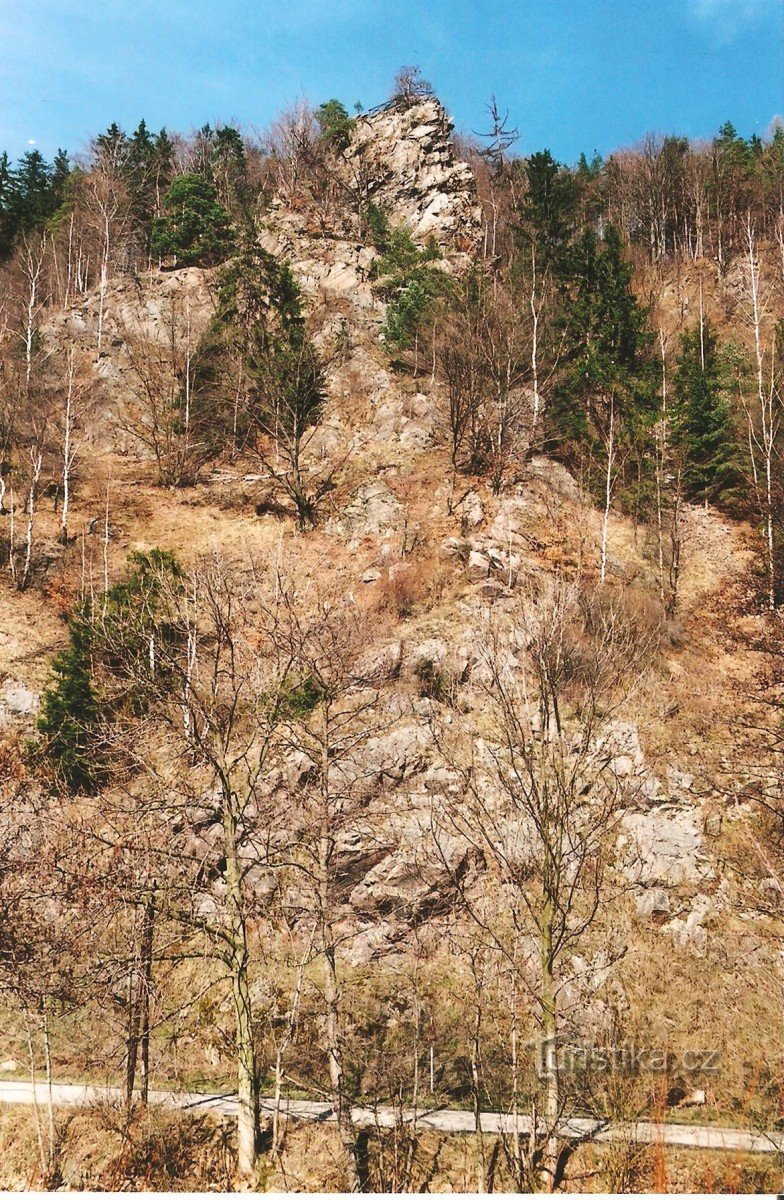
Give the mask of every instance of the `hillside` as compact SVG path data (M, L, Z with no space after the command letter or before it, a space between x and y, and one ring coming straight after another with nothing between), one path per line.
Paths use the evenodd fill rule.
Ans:
M781 1117L781 1062L761 1034L781 1020L779 565L764 537L778 520L778 482L764 495L766 420L780 421L774 326L782 300L778 248L765 233L726 262L674 253L651 262L588 223L570 232L568 256L509 182L475 151L457 153L448 116L434 95L412 94L332 128L305 185L278 149L240 237L220 253L174 246L177 209L160 209L158 261L119 231L103 270L61 293L63 222L43 239L37 277L32 234L5 269L0 615L0 752L5 769L0 846L2 1071L128 1085L136 1108L39 1120L37 1151L32 1126L4 1115L2 1186L254 1186L264 1189L579 1189L588 1169L598 1190L645 1190L669 1170L679 1190L763 1186L757 1160L665 1154L663 1148L575 1149L562 1175L554 1130L564 1113L658 1120L695 1105L702 1123L773 1129ZM541 1114L530 1144L479 1136L445 1146L402 1123L367 1138L351 1124L351 1103L442 1106ZM238 1091L240 1129L142 1114L147 1085ZM331 1101L338 1120L334 1133L276 1121L256 1136L258 1091ZM705 428L689 433L689 358L679 338L699 329L706 380L706 336L724 347ZM591 1054L633 1047L661 1061L637 1072L604 1069ZM622 346L606 333L601 280L612 270ZM754 346L765 345L761 424L742 425L755 399ZM221 196L236 228L232 186ZM573 331L591 304L590 333Z

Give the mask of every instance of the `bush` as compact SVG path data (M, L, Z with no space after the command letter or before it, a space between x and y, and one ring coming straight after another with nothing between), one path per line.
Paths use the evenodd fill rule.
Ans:
M370 201L362 212L361 217L363 235L373 247L383 254L388 250L389 246L390 229L388 217L385 209Z
M441 251L436 241L430 237L423 250L417 247L409 231L401 227L389 229L384 211L369 205L365 212L365 221L370 237L382 253L373 265L370 277L380 281L379 289L388 301L388 309L381 335L388 347L399 350L410 348L429 313L434 300L448 291L449 279L441 270L433 269L432 264L441 257Z

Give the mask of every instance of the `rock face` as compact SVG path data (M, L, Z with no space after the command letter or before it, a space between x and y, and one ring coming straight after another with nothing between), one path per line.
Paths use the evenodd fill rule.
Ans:
M7 728L14 724L31 724L38 710L40 703L40 697L23 683L13 678L6 678L0 687L0 730Z
M139 277L121 276L111 281L102 300L96 291L72 303L71 307L52 316L44 328L45 341L53 347L69 344L91 356L96 356L96 375L111 384L121 383L129 371L127 342L129 338L142 338L165 345L171 339L173 327L181 338L188 329L193 347L206 328L214 310L210 288L214 271L192 267L168 272L151 272ZM97 352L99 322L103 326L101 352Z
M421 242L430 236L456 250L470 252L481 239L481 217L469 166L457 161L450 137L453 125L438 99L428 97L404 111L393 107L359 118L350 144L343 156L343 170L347 183L360 183L368 199L385 208L394 221L408 225L415 240Z

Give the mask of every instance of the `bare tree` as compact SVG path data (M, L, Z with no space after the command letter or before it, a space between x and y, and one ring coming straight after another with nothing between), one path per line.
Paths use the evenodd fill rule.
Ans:
M558 1167L557 1127L566 1103L557 1060L565 990L571 981L569 958L589 935L605 895L605 878L612 837L619 818L621 787L612 763L617 753L608 723L626 698L654 634L624 612L621 603L602 594L590 596L562 582L538 595L524 597L511 619L488 627L483 646L476 720L436 726L437 741L460 784L432 813L436 846L445 847L448 835L459 835L480 851L490 870L494 900L490 906L470 892L463 878L451 872L454 886L470 914L509 965L532 1000L540 1035L544 1093L542 1117L535 1113L530 1138L517 1167L531 1182L538 1175L548 1189L555 1185Z
M149 330L142 308L123 326L122 333L135 385L135 395L117 414L118 425L132 435L154 458L159 483L166 486L177 486L193 479L213 451L213 434L210 417L195 390L195 363L196 338L194 334L190 295L186 287L183 297L174 296L166 304L160 329Z
M758 249L754 225L749 212L746 222L746 259L748 275L747 308L754 339L754 360L756 391L753 406L745 402L753 485L757 496L763 524L767 583L767 604L770 611L775 610L777 595L776 547L775 534L776 504L774 477L780 461L779 443L783 417L782 401L778 386L775 339L770 349L764 343L764 323L766 315L767 298L763 290Z
M368 684L360 664L370 636L369 623L346 598L319 588L305 590L288 585L281 588L282 617L275 632L285 658L290 660L301 682L292 700L286 722L287 740L300 759L299 785L291 800L297 807L303 832L301 866L313 917L314 944L322 969L325 1041L331 1100L338 1122L350 1190L363 1190L365 1182L359 1133L353 1124L346 1075L343 990L336 919L340 890L341 847L361 826L361 803L368 786L369 769L363 760L363 748L381 725L377 690Z
M423 100L434 96L434 90L430 82L423 77L419 66L407 66L399 69L394 78L391 100L392 103L403 108L409 108Z

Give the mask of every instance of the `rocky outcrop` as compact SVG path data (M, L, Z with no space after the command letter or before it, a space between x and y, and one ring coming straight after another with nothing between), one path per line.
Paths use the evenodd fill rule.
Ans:
M153 271L140 276L120 276L109 283L102 301L97 289L76 301L67 309L51 316L43 330L45 341L53 347L71 345L95 361L97 376L113 384L121 383L129 371L128 340L143 339L167 345L174 329L178 340L188 335L194 348L214 313L211 286L214 271L191 267L169 272ZM97 351L99 326L101 327L101 351Z
M353 137L342 158L341 169L347 185L360 188L367 198L385 209L393 220L409 227L415 240L421 243L430 237L457 251L472 252L481 240L481 217L470 167L457 160L450 136L454 125L437 99L428 96L408 109L390 107L358 119Z
M25 725L31 725L40 706L40 697L23 683L16 679L6 678L0 687L0 730L10 727L14 724Z

